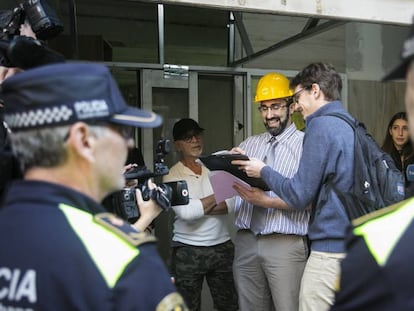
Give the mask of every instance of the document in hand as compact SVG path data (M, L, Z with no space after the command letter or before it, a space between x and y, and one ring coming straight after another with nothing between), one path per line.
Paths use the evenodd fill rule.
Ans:
M218 170L216 171L210 171L209 175L209 179L213 189L216 202L220 203L227 199L232 197L238 195L236 191L234 190L233 186L234 182L239 184L246 188L251 189L251 186L244 181L233 175L225 171Z
M236 160L249 160L248 156L241 154L212 154L214 155L202 156L199 157L200 161L208 168L212 171L221 170L226 171L242 180L250 185L250 186L259 188L265 191L269 191L269 188L263 180L259 178L250 177L236 165L231 164L231 161Z

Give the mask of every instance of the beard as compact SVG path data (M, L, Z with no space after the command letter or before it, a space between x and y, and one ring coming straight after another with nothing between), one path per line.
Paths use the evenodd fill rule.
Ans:
M288 115L287 113L284 119L282 119L279 117L274 117L270 119L266 119L266 123L265 121L264 124L267 130L272 136L276 136L283 132L287 125L289 120ZM271 120L278 121L279 123L279 125L275 127L269 126L267 122Z

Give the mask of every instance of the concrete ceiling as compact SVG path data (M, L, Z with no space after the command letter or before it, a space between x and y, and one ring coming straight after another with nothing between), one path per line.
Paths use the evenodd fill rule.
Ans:
M342 19L349 21L371 22L378 23L387 23L401 25L407 25L411 23L414 12L414 1L410 0L348 0L344 1L336 0L282 0L278 1L272 0L177 0L164 0L160 3L176 4L205 7L247 12L256 12L276 14L296 16L305 16L317 18ZM159 1L147 1L150 2L161 2Z

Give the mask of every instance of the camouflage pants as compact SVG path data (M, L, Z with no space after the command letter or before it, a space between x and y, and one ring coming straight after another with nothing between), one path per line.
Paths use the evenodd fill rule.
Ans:
M172 253L171 270L172 274L175 278L175 284L178 290L184 298L188 306L190 311L199 311L201 307L201 294L203 282L205 277L210 290L214 304L215 309L222 311L233 311L238 310L237 294L235 289L232 268L234 253L234 247L233 242L229 241L218 245L208 247L187 245L174 247Z

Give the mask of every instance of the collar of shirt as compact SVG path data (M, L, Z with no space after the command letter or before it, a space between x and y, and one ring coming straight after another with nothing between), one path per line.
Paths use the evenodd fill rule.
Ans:
M317 110L306 118L305 122L307 124L314 118L325 115L325 114L335 112L342 112L345 110L344 109L341 102L339 101L333 101L324 105Z
M286 128L285 128L283 132L276 136L274 136L267 132L268 137L268 141L267 142L272 144L272 143L276 142L278 143L282 143L290 138L297 130L297 129L294 123L291 124L291 125Z

